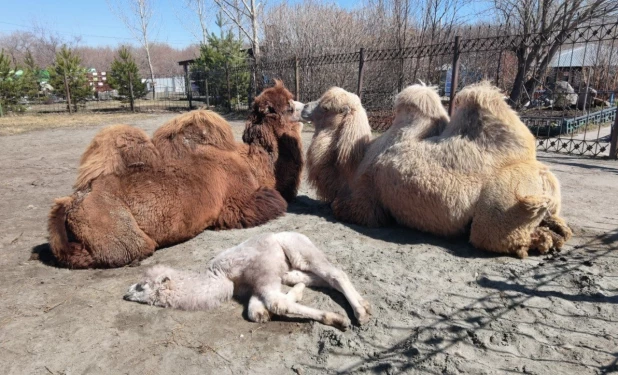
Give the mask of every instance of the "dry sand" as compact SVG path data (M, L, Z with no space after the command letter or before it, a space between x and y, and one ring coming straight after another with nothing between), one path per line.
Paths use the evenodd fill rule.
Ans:
M548 256L534 255L525 260L493 255L473 249L464 239L446 240L403 228L368 229L336 222L327 206L315 200L315 194L305 182L286 216L254 229L203 233L188 242L161 250L138 266L117 269L72 271L49 266L45 260L29 260L32 252L46 249L46 220L53 198L70 194L80 155L100 126L54 129L0 137L0 301L0 373L13 374L269 374L379 373L480 374L516 373L539 374L598 374L618 371L618 254L616 250L618 239L618 162L545 154L539 158L551 166L563 184L564 215L577 233L562 253ZM200 269L214 254L260 232L294 230L306 234L347 273L359 291L374 305L374 316L370 323L344 333L314 322L282 320L261 324L247 322L240 302L231 302L211 312L181 312L122 301L126 289L148 267L158 263L184 269ZM351 313L343 297L334 291L308 290L302 303L330 310ZM151 115L127 121L150 132L173 115ZM233 122L234 132L239 139L243 123ZM304 132L303 139L307 146L313 133Z

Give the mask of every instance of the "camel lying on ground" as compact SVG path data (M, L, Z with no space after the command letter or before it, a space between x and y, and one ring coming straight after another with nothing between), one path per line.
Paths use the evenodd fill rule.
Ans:
M221 116L213 112L200 110L178 116L158 129L151 140L142 130L125 125L108 127L95 136L82 158L74 192L71 196L57 199L49 217L49 241L52 252L60 265L72 268L117 267L135 262L152 255L155 249L188 240L206 229L246 228L262 224L283 214L287 208L287 202L296 196L303 164L299 117L302 104L292 100L292 94L278 81L275 86L267 89L255 99L251 115L243 136L245 143L236 144L230 126Z
M525 257L532 248L544 253L552 249L560 249L573 233L559 215L561 204L560 187L557 180L547 167L537 161L534 137L504 100L498 89L486 83L465 87L455 98L455 113L450 121L435 90L423 85L413 85L403 90L396 98L394 123L384 134L372 140L366 114L357 96L339 88L330 89L318 101L306 104L301 117L313 122L316 130L307 157L308 177L320 198L330 203L335 216L341 220L367 226L382 226L394 222L412 228L444 236L461 235L469 230L471 242L476 248Z
M271 314L275 315L310 319L345 330L350 326L350 319L337 313L323 311L299 304L305 286L328 287L333 288L343 293L353 309L356 318L361 325L370 319L370 304L360 296L345 273L331 264L323 253L303 234L292 232L261 234L222 252L209 262L206 271L201 274L175 270L165 266L156 266L146 271L144 281L131 285L123 299L157 306L188 310L206 310L214 308L236 295L249 291L248 316L251 321L263 323L270 320ZM294 287L286 294L281 291L282 284Z

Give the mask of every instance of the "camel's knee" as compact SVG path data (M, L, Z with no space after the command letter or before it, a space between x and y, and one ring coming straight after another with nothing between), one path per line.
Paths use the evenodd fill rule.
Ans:
M289 309L289 305L290 301L286 297L285 295L279 296L281 297L270 298L265 301L266 307L272 314L277 315L284 315L288 313Z

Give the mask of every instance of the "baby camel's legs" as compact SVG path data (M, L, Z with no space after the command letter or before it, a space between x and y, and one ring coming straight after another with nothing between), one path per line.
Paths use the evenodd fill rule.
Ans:
M260 298L256 295L252 295L249 300L248 307L248 314L249 320L260 323L264 323L270 320L271 316L268 310ZM286 298L292 302L296 302L302 300L303 292L306 284L300 283L295 283L292 289L289 290L286 295Z
M266 309L273 314L288 317L296 317L309 319L321 322L323 324L332 326L345 331L349 326L350 322L348 318L336 313L321 310L302 305L294 301L287 295L278 290L280 284L272 285L268 288L265 288L262 297Z
M295 270L288 272L283 278L283 282L289 285L293 282L301 282L307 285L320 286L329 286L343 293L355 312L355 315L360 324L364 324L369 320L371 312L370 304L361 297L348 278L347 274L330 263L322 252L304 235L297 233L288 232L279 234L279 240L290 263Z

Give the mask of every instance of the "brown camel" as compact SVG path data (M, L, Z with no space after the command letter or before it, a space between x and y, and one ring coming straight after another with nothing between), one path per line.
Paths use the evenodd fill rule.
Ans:
M287 200L293 199L297 192L303 164L299 117L302 104L293 101L293 96L280 82L267 89L255 99L250 117L243 136L244 144L235 143L229 123L214 112L199 110L178 116L157 130L152 140L141 130L124 125L115 125L102 130L93 140L82 157L74 194L57 199L49 217L49 241L52 252L60 265L72 268L102 268L123 266L151 256L155 249L188 240L206 229L244 228L260 225L283 214L287 208Z

